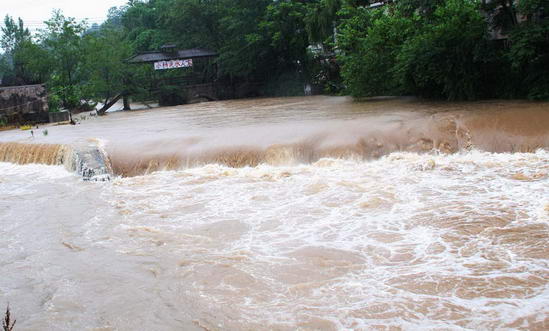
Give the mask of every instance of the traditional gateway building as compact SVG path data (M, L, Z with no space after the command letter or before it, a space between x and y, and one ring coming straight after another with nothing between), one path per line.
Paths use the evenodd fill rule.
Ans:
M257 82L236 82L219 79L218 71L218 53L211 50L199 48L178 50L175 45L163 45L160 51L142 53L125 60L131 64L144 64L149 65L155 70L151 78L149 90L159 95L160 105L172 105L207 100L211 101L216 100L241 98L261 95L260 91L262 84ZM175 88L178 93L163 93L167 86L171 87L171 92Z
M152 65L156 73L150 83L150 91L159 92L164 86L177 86L179 90L176 95L184 99L188 102L194 99L200 99L215 100L219 99L218 85L216 85L217 73L217 64L215 60L220 55L213 51L205 49L195 49L177 50L175 45L166 45L161 47L161 51L149 52L138 54L128 59L126 63L135 64L147 64ZM181 100L169 100L170 95L164 95L160 93L160 104L170 104L177 103ZM166 75L166 71L172 69L179 69L174 74Z

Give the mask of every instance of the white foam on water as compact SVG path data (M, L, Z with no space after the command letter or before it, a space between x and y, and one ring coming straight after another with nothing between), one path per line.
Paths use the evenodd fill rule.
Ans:
M0 178L4 180L8 180L11 176L19 176L38 181L43 181L51 179L60 179L68 177L74 176L71 172L67 171L63 166L53 166L38 164L17 165L12 163L0 162Z
M511 327L521 319L533 316L542 324L547 313L547 255L548 251L547 200L549 196L549 153L541 150L532 154L493 154L476 151L452 155L426 155L395 153L373 162L332 159L323 159L314 164L291 167L262 167L235 169L215 165L175 172L160 172L147 176L116 180L108 194L124 216L119 235L131 233L133 247L125 247L126 254L168 254L180 257L180 269L176 272L202 299L201 304L227 308L224 327L253 328L269 325L284 328L368 328L378 325L466 329ZM530 319L526 324L536 327Z
M547 324L549 309L548 263L549 245L549 152L542 150L529 154L494 154L477 151L450 155L394 153L372 162L340 159L322 159L313 164L283 167L261 166L235 169L213 164L187 170L158 172L146 176L118 178L108 183L84 183L60 167L0 165L0 195L9 194L14 209L0 213L0 221L26 207L33 210L31 199L53 184L48 203L52 205L33 226L20 228L3 249L7 250L8 280L0 281L0 296L46 297L44 306L21 300L21 324L28 329L56 325L62 330L102 327L114 329L148 328L166 330L201 326L210 330L381 329L385 327L462 330L493 329L543 329ZM33 235L40 240L54 236L39 256L31 255ZM67 271L64 277L48 266L52 260ZM17 181L30 189L15 197ZM73 204L77 214L65 215L66 206ZM27 280L17 278L22 269L29 275Z

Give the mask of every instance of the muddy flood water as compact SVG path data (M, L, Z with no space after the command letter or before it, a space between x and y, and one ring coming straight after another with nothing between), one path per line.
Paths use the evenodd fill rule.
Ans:
M104 117L85 118L77 126L46 126L31 132L18 130L0 132L0 311L9 303L19 330L543 330L549 329L549 103L502 101L447 104L404 99L381 99L358 103L343 97L308 97L216 102L139 111L111 113ZM114 177L109 182L88 182L66 168L67 149L96 144L104 152Z

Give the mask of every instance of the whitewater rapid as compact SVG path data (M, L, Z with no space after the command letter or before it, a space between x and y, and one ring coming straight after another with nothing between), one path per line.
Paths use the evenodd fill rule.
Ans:
M14 130L0 132L0 311L9 303L19 330L454 330L548 330L549 320L549 104L520 101L493 101L462 103L429 102L407 98L381 98L358 103L346 97L311 97L238 100L109 114L105 117L75 116L79 125L49 125L30 131ZM84 181L95 178L111 181Z
M115 179L104 183L85 182L60 166L0 164L0 266L0 306L9 301L20 330L319 330L432 329L465 330L494 329L545 330L549 324L549 153L541 149L532 153L490 153L473 150L453 154L396 152L372 161L324 158L310 164L233 168L216 164L182 170L153 172L147 175Z

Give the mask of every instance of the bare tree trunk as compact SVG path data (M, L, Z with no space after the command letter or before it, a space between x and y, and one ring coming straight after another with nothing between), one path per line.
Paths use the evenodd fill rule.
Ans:
M98 115L104 115L108 109L112 107L122 96L120 93L119 95L115 96L112 100L108 102L99 110L97 112Z
M124 95L123 98L123 110L131 110L129 99L129 96L128 95Z

